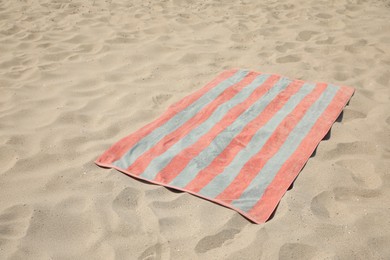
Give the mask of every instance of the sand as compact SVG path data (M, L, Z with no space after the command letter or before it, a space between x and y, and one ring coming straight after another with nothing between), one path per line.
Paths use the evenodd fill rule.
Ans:
M324 1L283 0L259 1L196 1L183 0L161 1L71 1L67 0L15 1L0 1L0 259L388 259L390 255L390 97L390 2L354 0ZM356 87L356 92L342 117L319 147L279 205L272 219L261 225L254 225L234 211L190 195L143 183L118 172L97 167L93 162L110 145L159 116L168 106L202 86L223 70L232 68L244 68L257 71L276 73L310 81L323 81Z

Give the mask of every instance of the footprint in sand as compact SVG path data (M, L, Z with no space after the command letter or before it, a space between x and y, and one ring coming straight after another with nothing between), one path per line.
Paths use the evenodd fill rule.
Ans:
M313 31L301 31L298 35L296 39L296 40L301 41L307 41L311 39L313 35L319 34L319 32Z
M128 209L135 210L139 206L140 202L140 201L143 197L143 195L141 191L131 187L127 187L121 191L116 197L113 202L113 208L117 213L124 210L130 210Z
M376 146L374 143L361 141L353 141L355 142L340 143L339 142L335 148L328 151L324 155L324 159L339 159L342 155L351 156L368 155L372 155L376 153Z
M300 243L286 243L281 246L281 247L279 251L279 260L288 259L314 259L318 251L318 249L312 246L306 244Z
M337 187L333 189L334 196L336 201L350 202L354 202L358 201L362 199L367 199L379 197L381 195L381 191L378 189L367 189L352 187Z
M311 210L314 215L321 218L329 218L333 216L333 212L331 209L335 210L335 207L333 207L334 203L334 197L332 193L328 191L323 191L312 199L311 204Z
M349 171L354 182L360 187L364 188L373 189L381 187L383 183L383 181L377 173L376 175L374 164L366 160L362 159L345 159L336 161L336 164L341 166Z
M332 44L335 38L333 37L328 37L324 40L319 40L315 42L316 44L321 45L327 45Z
M20 204L7 208L0 212L0 259L6 259L7 255L13 254L18 247L20 246L20 242L26 235L30 226L32 211L31 207L27 205L22 205Z
M158 242L144 250L138 258L140 260L145 260L164 259L171 259L170 252L169 244L165 243Z
M347 107L344 109L343 116L343 122L349 122L358 119L363 119L367 117L367 114L364 113Z
M208 236L207 236L201 239L197 244L194 250L198 253L204 253L210 250L217 248L221 246L228 240L230 240L234 238L236 234L237 234L241 231L238 229L225 229L214 235Z
M144 195L141 191L131 187L126 187L117 195L112 204L113 209L122 221L126 222L126 230L130 230L131 233L138 232L143 229L142 221L144 221L140 215L143 211L144 208L141 206L143 197ZM145 219L149 216L145 216L144 215Z
M378 252L383 252L383 259L390 255L390 247L387 245L390 245L390 238L389 236L385 236L377 235L377 236L367 239L367 244L370 249L375 251Z
M187 196L178 196L178 197L170 201L154 201L151 203L151 207L160 210L169 210L169 211L173 209L179 208L186 203L187 198L185 197Z
M367 45L368 41L364 39L361 39L349 45L345 45L344 49L348 52L354 54L359 53L362 48L363 47Z
M390 115L388 118L387 116L386 122L390 127Z
M284 43L279 45L275 47L276 50L280 52L284 53L289 50L293 49L295 46L295 44L291 42L286 42Z
M157 259L161 259L162 247L163 246L159 243L157 243L149 247L145 250L142 253L138 258L140 260L148 260Z
M344 81L348 79L349 77L350 76L346 73L341 71L337 71L334 75L335 76L333 76L336 81Z
M322 19L329 19L333 17L332 15L325 13L320 13L315 16Z
M280 57L276 59L276 62L279 63L286 63L297 62L301 60L302 59L298 56L294 55L288 55L286 56Z
M172 97L172 95L170 94L160 94L158 95L154 95L152 99L154 104L158 106L164 103Z
M32 211L30 207L26 205L16 205L11 207L7 208L0 213L0 240L15 240L25 236L27 228L28 228Z
M227 260L246 259L253 259L253 252L256 252L260 255L257 255L257 259L263 259L262 257L262 253L264 246L269 238L269 236L265 228L264 228L262 229L261 229L256 232L256 236L251 240L247 239L245 241L240 241L236 239L235 240L231 240L233 244L234 243L240 243L239 245L240 245L239 250L235 250L231 255L226 258ZM243 248L242 245L246 245ZM234 244L232 247L234 248ZM245 243L241 244L243 242Z
M385 87L389 87L388 86L390 82L390 74L388 73L383 73L382 75L377 78L376 77L376 82L381 85Z

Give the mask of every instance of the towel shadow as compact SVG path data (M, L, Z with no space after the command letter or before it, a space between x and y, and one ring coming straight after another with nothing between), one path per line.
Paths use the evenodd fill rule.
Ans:
M340 122L338 123L342 122L344 114L344 111L342 111L336 120L336 122Z
M274 217L278 209L279 205L279 203L278 203L274 210L271 214L269 218L267 219L266 224L269 220L270 222ZM296 179L294 179L294 180L291 184L287 190L288 191L292 189L293 189L294 185Z
M266 222L266 223L272 220L274 217L279 206L279 202L278 204L275 208L273 212L272 212L270 216Z
M330 139L331 135L331 128L323 138L322 141L326 141Z
M165 188L171 192L176 193L184 193L184 191L172 188L168 187L165 186Z
M279 203L278 203L274 210L271 214L269 218L267 219L266 223L272 220L276 214L277 211L279 206ZM294 180L291 184L287 190L288 191L292 189L293 189L293 188L295 182L295 178Z

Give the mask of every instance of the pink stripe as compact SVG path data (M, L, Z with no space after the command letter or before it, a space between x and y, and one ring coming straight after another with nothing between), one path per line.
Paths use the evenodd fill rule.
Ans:
M286 116L264 145L263 148L246 163L237 176L227 188L221 193L216 197L229 203L241 196L241 195L261 170L267 162L281 147L291 132L299 122L309 108L321 95L326 88L328 84L317 84L316 88L301 101L288 116ZM289 97L293 95L293 93L289 93Z
M246 86L252 82L259 74L255 72L250 72L244 79L228 88L220 95L210 103L201 110L192 118L179 127L179 128L167 135L154 146L137 158L134 163L127 168L127 170L132 172L137 175L142 174L153 159L158 156L164 153L164 152L194 129L208 119L211 114L222 104L228 101L238 93Z
M186 167L188 163L212 142L214 138L222 132L227 127L231 124L245 111L271 88L280 78L280 76L272 75L248 97L245 101L238 105L234 107L224 116L222 120L215 124L211 130L206 134L201 137L198 141L189 147L181 151L178 155L174 157L166 167L159 172L155 179L157 181L163 181L169 183Z
M193 103L210 90L226 79L234 75L238 70L230 70L223 72L212 81L197 91L184 98L175 104L171 105L164 114L152 122L137 131L122 139L116 143L111 147L102 155L96 160L96 163L110 164L120 158L132 147L143 138L152 132L154 129L159 127L167 122L179 112L183 110L187 107Z
M342 87L330 104L312 128L308 134L291 157L287 160L266 190L262 197L258 202L247 214L258 223L264 223L270 216L280 200L288 188L297 176L319 143L329 130L354 92L353 88L347 87Z
M245 127L231 142L207 167L198 173L197 177L188 184L185 188L198 192L227 167L241 150L245 148L252 138L255 133L270 119L279 111L288 100L291 93L294 93L300 89L304 82L302 81L293 81L285 90L276 97L274 99L264 110L264 111L247 125Z

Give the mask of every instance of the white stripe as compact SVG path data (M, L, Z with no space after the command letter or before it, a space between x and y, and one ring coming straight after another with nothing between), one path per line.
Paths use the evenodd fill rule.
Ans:
M229 100L222 104L210 115L208 119L201 124L196 127L189 133L173 145L166 151L161 155L153 159L144 172L139 176L149 179L154 179L157 174L178 154L183 150L198 141L200 137L210 131L214 125L222 119L226 114L231 109L240 103L245 101L254 91L268 79L270 75L266 74L262 74L255 79L248 85L239 92L233 97Z
M239 199L232 202L232 205L246 212L252 208L262 196L265 190L272 181L283 165L287 161L309 132L331 102L339 89L337 86L328 86L327 88L316 101L308 110L304 116L291 132L286 140L275 155L270 159L268 161L242 194Z
M206 106L210 103L228 88L233 85L239 82L243 79L248 75L248 71L240 70L231 77L223 81L213 88L207 92L193 103L178 113L163 125L155 129L149 134L140 140L132 147L119 159L112 164L118 167L124 169L128 168L135 160L145 152L155 145L165 136L169 134L174 131L197 114L199 110Z
M282 78L259 99L248 109L237 118L234 123L227 127L220 133L216 136L209 146L204 149L199 155L193 158L183 170L170 184L174 186L184 187L194 179L200 171L206 168L229 144L244 128L248 123L256 118L278 94L284 90L291 82L291 80L286 78Z
M260 151L279 125L295 108L315 87L315 84L310 84L306 83L293 95L289 99L280 110L276 112L274 116L262 127L256 132L246 147L239 152L230 164L226 167L222 173L218 175L205 186L199 193L205 196L213 198L217 196L226 189L237 176L246 163L255 155Z

